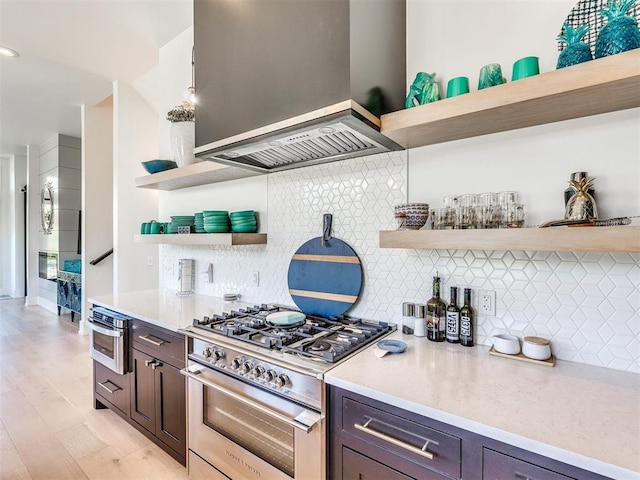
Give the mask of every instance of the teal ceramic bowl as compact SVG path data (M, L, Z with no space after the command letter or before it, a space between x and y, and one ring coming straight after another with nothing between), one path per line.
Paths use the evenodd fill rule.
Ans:
M254 219L253 221L231 222L231 225L235 227L236 226L244 227L247 226L255 226L258 224L257 223Z
M231 218L248 217L250 217L255 216L255 211L251 210L245 210L247 211L242 211L228 213Z
M239 226L233 225L232 227L232 231L236 233L255 233L257 230L257 226Z
M229 212L227 211L211 210L205 210L201 213L205 216L228 216L229 214Z
M210 226L206 225L205 224L204 229L206 233L226 233L230 231L229 227L227 226Z
M150 174L158 173L164 171L172 169L177 168L177 163L171 160L167 160L155 159L157 160L152 160L144 162L141 162L144 169Z

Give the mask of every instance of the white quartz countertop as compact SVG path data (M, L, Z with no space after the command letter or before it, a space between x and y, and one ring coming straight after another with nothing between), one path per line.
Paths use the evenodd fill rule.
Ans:
M404 354L389 354L382 358L375 357L372 345L325 373L327 383L515 446L616 479L640 479L640 375L558 360L554 368L490 355L487 347L480 346L469 348L447 343L436 343L396 331L389 338L400 339L409 345ZM224 302L221 298L201 295L177 296L175 290L164 289L91 297L88 302L107 307L155 325L175 331L191 324L193 319L253 304Z
M327 383L518 447L616 479L640 479L640 375L557 360L554 368L490 355L487 347L480 346L469 348L454 344L432 342L396 331L391 337L408 343L407 352L376 358L371 346L332 369L324 376Z
M193 319L202 319L204 315L211 316L216 313L228 312L243 306L254 305L238 302L225 302L220 298L203 295L186 295L180 296L176 295L176 290L168 289L161 290L151 290L92 297L88 299L89 303L100 305L149 323L174 331L192 324Z

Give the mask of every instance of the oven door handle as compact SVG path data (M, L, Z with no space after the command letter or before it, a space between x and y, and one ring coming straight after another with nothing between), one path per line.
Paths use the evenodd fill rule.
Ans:
M315 412L309 410L305 410L295 418L291 418L274 411L254 401L203 378L198 375L183 368L180 373L189 378L232 398L269 416L285 423L290 426L309 433L314 426L323 419L323 416ZM304 418L304 423L301 422Z
M103 327L99 325L93 321L89 317L87 324L90 329L106 336L117 338L122 337L125 333L121 330L114 330Z

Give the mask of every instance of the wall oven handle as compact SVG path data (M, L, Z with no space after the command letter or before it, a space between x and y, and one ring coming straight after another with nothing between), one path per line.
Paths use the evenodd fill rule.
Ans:
M426 451L429 442L428 440L422 449L421 449L388 435L369 428L369 425L373 419L370 419L363 425L356 423L354 424L354 428L385 441L431 460L433 459L433 453Z
M180 373L189 378L232 398L269 416L285 423L290 426L308 433L324 416L307 410L305 410L305 416L311 420L309 425L302 423L296 419L290 418L272 410L243 396L218 385L199 376L183 368Z
M121 330L114 330L107 328L101 326L95 322L90 318L87 323L90 329L106 336L117 338L122 337L125 333Z

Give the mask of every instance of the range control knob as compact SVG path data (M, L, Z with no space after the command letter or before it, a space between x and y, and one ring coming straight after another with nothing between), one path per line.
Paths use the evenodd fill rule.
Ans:
M270 382L274 381L277 376L277 372L271 368L264 373L264 378L266 382Z
M262 366L258 365L253 368L252 373L253 377L258 378L262 377L265 372L265 368Z
M203 350L203 353L202 353L205 358L210 358L212 354L212 349L209 347L208 347Z
M241 368L242 373L248 374L252 370L253 366L253 363L249 361L245 361Z
M290 384L290 380L288 376L285 374L279 374L275 380L276 385L280 387L283 387L289 384Z
M214 349L212 355L214 360L217 361L221 359L225 356L224 351L220 350Z
M242 364L242 360L241 357L235 357L232 361L231 365L234 370L235 370L239 369Z

